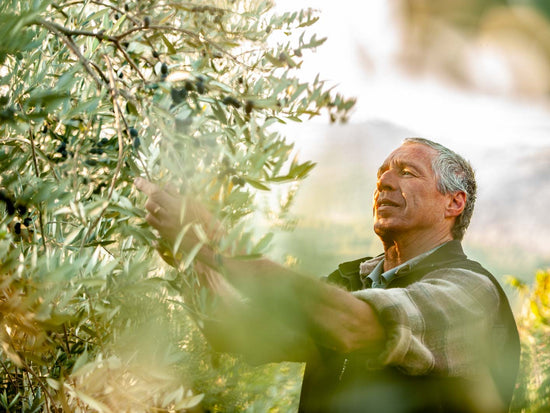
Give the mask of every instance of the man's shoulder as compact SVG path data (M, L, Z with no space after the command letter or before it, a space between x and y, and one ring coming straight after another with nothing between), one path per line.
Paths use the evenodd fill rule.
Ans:
M361 282L360 281L360 265L366 262L378 262L381 256L375 257L365 257L343 262L338 265L338 267L327 276L322 278L330 283L338 285L350 291L357 290Z

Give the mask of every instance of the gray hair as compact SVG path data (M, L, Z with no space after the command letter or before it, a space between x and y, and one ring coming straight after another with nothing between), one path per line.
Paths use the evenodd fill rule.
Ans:
M438 190L443 194L453 193L458 191L462 191L466 193L466 203L463 212L456 218L453 226L451 232L453 239L462 240L465 232L470 222L473 213L476 196L477 187L474 170L469 162L461 156L444 146L440 144L427 139L414 137L414 138L405 138L404 143L416 143L428 146L436 150L438 154L432 161L432 169L435 175Z

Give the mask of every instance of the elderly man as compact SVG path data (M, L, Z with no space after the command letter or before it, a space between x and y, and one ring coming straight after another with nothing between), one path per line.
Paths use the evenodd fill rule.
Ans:
M410 138L390 154L379 169L374 199L374 230L383 243L384 253L374 258L365 258L341 264L324 282L298 273L265 259L243 261L218 256L206 246L198 254L198 268L203 274L203 280L221 299L212 321L206 324L205 333L212 344L223 350L241 352L258 361L293 360L307 362L299 405L301 412L506 412L510 403L519 361L519 342L517 330L506 296L493 276L478 263L466 258L460 243L471 217L476 195L476 185L472 168L462 157L441 145L425 139ZM147 221L168 241L174 241L183 223L179 219L182 200L139 178L135 185L149 196ZM188 204L187 220L194 219L208 226L214 237L222 230L198 204ZM181 244L189 249L195 242L189 234ZM236 288L239 294L232 293L219 274Z

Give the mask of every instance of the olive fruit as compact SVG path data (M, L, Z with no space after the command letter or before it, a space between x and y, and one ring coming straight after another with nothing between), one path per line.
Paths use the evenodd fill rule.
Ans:
M233 176L231 180L234 185L237 186L242 186L246 183L244 179L240 177L236 176Z
M179 88L181 89L175 88L171 88L170 93L171 97L175 105L182 103L184 101L188 94L187 90L184 88Z
M200 76L197 79L195 86L198 93L200 94L204 94L205 92L204 78Z
M195 89L194 85L193 84L190 80L186 80L184 84L184 88L188 91L194 91Z
M222 101L225 105L232 106L236 108L238 108L242 105L241 104L237 99L232 96L226 96Z
M0 201L2 201L5 203L6 211L8 215L12 215L14 214L16 209L15 207L13 198L4 190L0 190Z
M252 111L254 107L254 102L250 100L247 100L245 103L245 112L246 114L250 114Z

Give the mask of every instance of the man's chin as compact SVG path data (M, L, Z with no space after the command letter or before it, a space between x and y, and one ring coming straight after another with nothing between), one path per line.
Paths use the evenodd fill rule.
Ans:
M395 235L398 230L395 226L385 220L381 220L374 223L374 231L377 235L382 241L389 240L393 239Z

